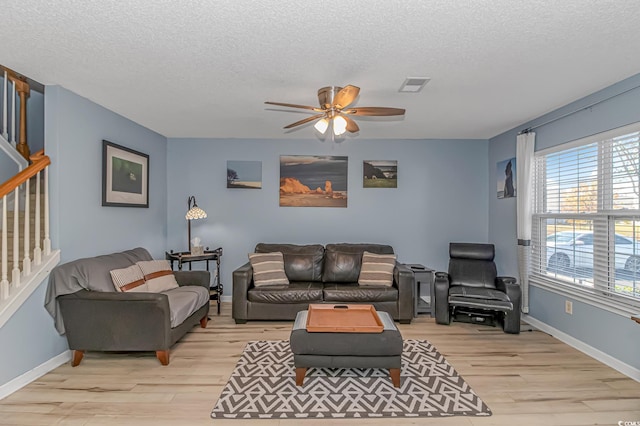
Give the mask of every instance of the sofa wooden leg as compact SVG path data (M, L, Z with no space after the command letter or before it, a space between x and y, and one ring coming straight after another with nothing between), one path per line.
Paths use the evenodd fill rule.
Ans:
M78 366L83 358L84 354L84 351L80 350L74 350L72 359L71 366L74 367Z
M307 368L296 368L296 386L302 386L306 374Z
M160 351L156 351L156 356L157 358L163 366L165 366L169 364L169 350L158 350Z
M200 324L201 328L206 328L207 326L208 320L208 316L206 315L200 320Z
M394 387L399 388L400 386L400 374L401 370L398 368L392 368L388 370Z

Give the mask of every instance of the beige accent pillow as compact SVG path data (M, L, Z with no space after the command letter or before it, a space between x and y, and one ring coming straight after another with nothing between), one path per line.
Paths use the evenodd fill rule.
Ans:
M167 260L153 260L149 261L140 261L136 263L141 269L150 292L161 292L173 289L179 287L172 270Z
M358 283L362 285L372 285L393 286L393 273L396 262L396 254L376 254L365 251L362 256L362 264L358 280Z
M272 252L270 253L249 253L248 256L253 269L253 276L254 284L256 287L268 285L280 285L284 284L288 285L289 281L286 275L284 267L284 260L282 252Z
M121 292L150 292L146 282L142 271L138 265L134 264L126 268L111 270L110 273L116 291Z

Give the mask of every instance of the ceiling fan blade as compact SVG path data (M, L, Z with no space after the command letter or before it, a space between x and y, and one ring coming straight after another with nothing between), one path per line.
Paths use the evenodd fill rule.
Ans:
M357 97L361 88L352 85L348 85L341 89L334 97L332 105L339 109L344 108L352 103Z
M284 129L288 129L294 127L313 121L320 118L325 117L325 116L324 112L323 114L319 114L311 116L296 122L288 125L284 127Z
M289 107L294 108L298 108L311 110L319 112L324 110L322 109L317 107L302 105L293 104L276 102L265 101L265 105L266 104Z
M344 115L343 116L347 123L346 130L351 133L354 133L359 131L359 127L355 121L349 117Z
M347 114L359 116L391 116L404 115L405 109L382 107L359 107L341 111L343 114Z

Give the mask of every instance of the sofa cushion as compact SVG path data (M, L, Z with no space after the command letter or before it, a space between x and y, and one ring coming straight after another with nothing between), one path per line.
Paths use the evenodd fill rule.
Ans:
M205 287L199 286L182 286L162 292L167 295L169 304L170 314L170 319L171 329L183 323L185 319L191 315L197 310L209 302L209 292Z
M323 295L323 284L315 282L292 282L288 285L279 285L256 287L250 289L247 296L248 301L260 303L279 303L290 304L314 302L321 302Z
M324 302L343 302L366 303L381 302L398 301L398 288L390 286L368 285L360 285L356 283L344 284L334 284L326 283L323 292Z
M161 292L179 287L172 270L167 260L152 260L150 261L140 261L135 264L139 267L144 275L147 287L150 292Z
M323 282L339 283L340 282L350 283L357 282L360 273L362 258L362 253L352 253L333 250L325 250L325 257L323 275Z
M396 259L395 254L377 254L364 251L362 258L362 264L360 274L358 279L358 283L364 285L378 285L393 286L393 272L395 267Z
M249 253L248 256L253 269L253 280L256 287L262 286L283 285L289 284L289 281L285 273L283 255L281 252L271 252L269 253Z
M149 292L149 289L145 280L144 274L139 266L137 264L124 268L111 270L110 272L115 289L119 292Z
M288 277L289 281L307 281L320 282L322 279L324 252L324 247L318 244L310 245L280 244L260 243L256 245L254 252L258 253L281 252L284 258L286 276Z

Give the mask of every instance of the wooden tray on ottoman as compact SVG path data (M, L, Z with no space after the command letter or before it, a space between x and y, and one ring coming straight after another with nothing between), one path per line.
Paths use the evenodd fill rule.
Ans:
M381 333L384 327L373 305L337 304L310 304L308 310L307 322L306 327L307 332L360 333Z

